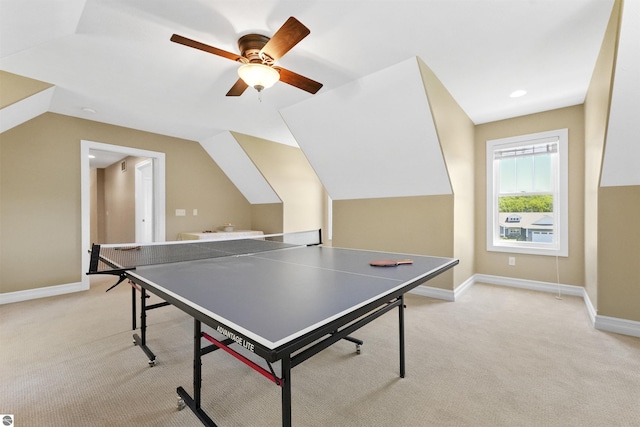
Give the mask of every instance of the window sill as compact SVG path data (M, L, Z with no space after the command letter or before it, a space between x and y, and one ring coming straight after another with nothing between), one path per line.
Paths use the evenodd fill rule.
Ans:
M487 251L491 252L514 253L535 255L568 257L568 249L560 248L555 248L535 246L528 246L513 244L503 244L499 245L487 246Z

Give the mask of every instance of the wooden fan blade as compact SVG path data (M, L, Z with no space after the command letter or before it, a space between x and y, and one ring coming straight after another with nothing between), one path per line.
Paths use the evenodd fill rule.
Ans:
M303 76L283 68L279 67L272 67L279 71L280 75L280 81L288 84L308 92L314 94L322 88L323 84L315 81Z
M248 86L240 77L225 96L238 96L242 95L244 91L248 88Z
M230 59L236 61L241 60L241 56L200 42L191 39L175 34L174 33L170 39L173 42L197 49L219 56Z
M310 34L310 30L296 19L295 17L290 17L271 38L261 50L264 53L275 61L276 61L283 56L293 47L308 35Z

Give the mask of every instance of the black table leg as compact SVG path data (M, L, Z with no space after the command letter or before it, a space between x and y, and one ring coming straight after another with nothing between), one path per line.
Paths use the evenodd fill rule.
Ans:
M403 378L405 377L405 348L404 325L404 295L400 295L399 314L399 339L400 361L400 377Z
M140 318L141 322L140 335L136 334L133 335L134 343L140 346L141 348L149 358L148 362L150 366L154 366L156 361L156 357L154 353L147 347L146 342L146 297L147 297L146 290L143 286L141 292L141 299Z
M291 427L292 423L292 419L291 414L292 410L291 393L291 359L289 354L281 360L281 366L282 374L281 372L282 382L282 427Z
M136 330L137 326L136 319L136 288L133 286L131 286L132 300L132 330Z
M201 392L202 378L201 345L201 339L202 335L201 330L201 321L194 319L194 351L193 374L193 384L195 407L199 410L201 406Z
M178 408L181 409L187 405L203 424L209 427L218 427L215 423L201 408L202 365L201 359L202 355L201 340L202 336L201 327L201 321L194 319L194 341L193 380L193 398L181 387L177 387L178 401Z

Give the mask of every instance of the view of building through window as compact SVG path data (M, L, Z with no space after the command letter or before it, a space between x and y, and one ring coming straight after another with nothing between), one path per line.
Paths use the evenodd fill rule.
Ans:
M499 165L498 170L499 178L498 182L499 190L497 195L500 229L499 235L501 239L507 240L526 241L546 243L553 243L554 229L554 178L553 157L557 152L557 141L541 144L507 148L495 151L495 157ZM512 215L516 213L528 215Z

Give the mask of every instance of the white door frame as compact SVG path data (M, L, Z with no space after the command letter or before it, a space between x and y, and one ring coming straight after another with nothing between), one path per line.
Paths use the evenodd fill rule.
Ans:
M151 151L84 140L81 140L81 246L81 265L82 289L89 289L90 285L89 277L85 274L89 269L90 231L90 169L89 150L96 150L116 152L125 155L150 158L153 162L153 173L154 211L155 215L154 228L154 241L165 241L166 218L165 205L165 153Z
M155 241L155 233L153 227L155 220L155 214L153 206L153 175L151 178L151 191L147 191L147 180L144 178L148 176L147 168L151 167L151 173L153 173L153 159L147 159L135 165L135 238L136 242L143 243L151 242ZM146 215L149 202L151 202L151 216L149 219ZM150 232L151 236L147 236L148 232L148 224L151 220L151 228Z

